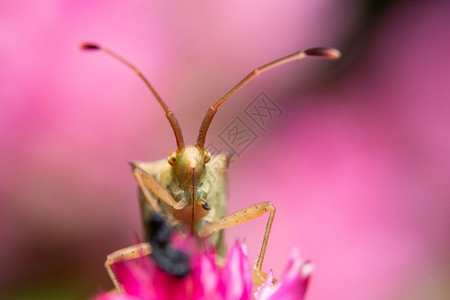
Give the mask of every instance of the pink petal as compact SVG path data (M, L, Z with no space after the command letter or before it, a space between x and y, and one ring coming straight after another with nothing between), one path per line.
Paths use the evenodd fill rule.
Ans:
M194 259L192 277L194 289L194 294L193 292L194 299L222 299L218 293L219 278L218 269L215 262L213 255L204 254Z
M138 297L142 299L152 299L156 297L156 292L153 288L152 283L155 277L155 267L151 263L145 256L136 260L120 262L113 265L114 272L116 273L118 280L124 288L127 294Z
M131 261L127 261L114 264L113 268L125 290L126 294L113 293L99 296L96 300L132 300L136 299L155 300L182 300L186 299L201 300L248 300L252 298L252 286L250 266L245 245L235 242L227 256L225 266L221 269L216 265L215 254L209 252L198 254L191 258L192 273L185 277L180 278L169 275L157 267L154 262L145 257ZM312 269L312 264L301 260L294 254L289 261L286 269L279 283L273 284L273 272L269 272L267 279L263 286L258 289L257 300L277 299L294 300L302 300L305 295Z
M116 293L103 294L93 299L96 300L141 300L141 298L139 297L132 296L124 293L120 293L116 292Z
M222 285L218 287L223 296L224 294L226 299L233 299L246 300L251 298L252 287L250 266L248 260L246 247L241 245L236 241L228 254L226 263L222 272Z
M279 283L273 284L271 280L272 275L270 272L266 281L259 291L258 294L257 300L275 299L292 300L300 300L304 299L309 282L311 271L312 273L313 265L309 262L304 262L298 258L298 257L295 253L291 258L285 271Z
M274 279L273 272L271 269L268 274L265 282L262 286L258 288L257 293L257 297L255 297L259 300L268 299L275 289L272 287L274 286L272 282L273 282Z

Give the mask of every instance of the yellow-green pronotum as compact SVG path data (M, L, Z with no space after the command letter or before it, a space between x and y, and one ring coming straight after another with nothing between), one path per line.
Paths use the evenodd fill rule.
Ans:
M183 231L191 231L194 236L207 238L214 246L219 255L223 255L225 250L222 229L237 225L262 215L268 211L269 215L260 252L254 268L254 281L261 284L266 275L262 271L263 260L275 212L275 208L271 202L262 202L240 210L230 215L226 215L226 198L227 172L229 155L225 153L211 157L210 153L204 147L207 132L213 118L219 107L252 78L266 70L285 63L311 56L335 59L340 58L340 52L333 48L319 47L293 53L264 65L254 70L236 85L218 101L208 109L201 124L196 144L187 146L184 142L181 129L175 116L140 70L122 57L105 47L90 43L85 43L81 47L88 50L100 50L114 57L135 71L148 87L165 112L175 136L177 147L167 158L154 162L132 162L133 173L139 185L141 210L145 231L149 219L153 212L159 212L171 226L176 227ZM147 242L116 251L108 255L105 265L108 272L117 289L122 290L110 266L118 261L130 259L149 254L152 250ZM209 165L214 161L214 167Z

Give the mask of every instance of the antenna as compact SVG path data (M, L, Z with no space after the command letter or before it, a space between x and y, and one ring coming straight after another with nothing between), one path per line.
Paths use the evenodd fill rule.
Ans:
M83 50L99 50L110 55L118 60L133 70L144 82L164 110L167 118L169 121L175 135L178 150L181 150L184 146L184 142L181 129L176 117L172 111L168 107L147 79L138 68L122 57L111 50L105 47L92 43L84 43L79 47Z
M294 60L299 60L308 57L318 57L330 59L338 59L341 55L340 51L334 48L324 47L317 47L293 53L264 65L254 70L237 84L217 102L208 109L201 124L197 141L197 146L203 149L205 143L206 135L212 120L217 111L218 108L245 84L254 77L267 70Z

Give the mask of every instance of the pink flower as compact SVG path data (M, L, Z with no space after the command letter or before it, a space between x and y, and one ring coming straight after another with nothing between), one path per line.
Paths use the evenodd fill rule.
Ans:
M191 259L192 273L182 278L170 275L158 268L152 260L145 257L139 259L117 263L113 265L119 281L123 286L125 293L115 292L98 296L95 300L132 300L136 299L155 300L177 299L240 300L245 300L254 298L259 300L278 299L292 300L296 299L300 300L304 298L312 269L312 263L301 261L296 255L292 256L282 278L273 284L273 273L269 273L266 282L252 294L251 270L245 245L236 242L230 250L223 266L217 266L213 253L195 253Z
M258 291L256 299L261 300L273 299L294 300L304 299L309 282L313 267L312 263L307 261L306 262L299 259L297 253L294 253L291 258L281 280L275 284L273 284L273 275L272 270L268 275L266 281Z

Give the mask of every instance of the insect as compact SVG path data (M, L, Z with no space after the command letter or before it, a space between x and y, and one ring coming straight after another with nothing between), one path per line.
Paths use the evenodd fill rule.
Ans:
M196 144L185 146L181 128L176 117L140 70L121 56L106 47L91 43L84 43L81 48L87 50L100 50L119 60L134 71L144 82L163 109L175 135L177 149L165 159L153 162L132 162L133 174L139 186L141 211L145 233L149 232L148 221L154 212L161 214L171 227L177 228L182 232L190 232L198 238L206 238L215 248L218 255L224 255L225 249L223 229L240 224L269 212L269 214L260 251L253 270L254 279L255 283L262 283L265 277L262 267L269 236L276 210L271 202L258 203L226 216L226 198L227 172L230 155L225 153L213 157L205 148L205 142L208 129L219 107L250 80L262 72L285 63L309 57L319 57L331 59L336 59L340 57L340 53L336 48L318 47L296 52L259 67L251 72L208 109L201 124ZM107 257L105 266L116 288L122 290L111 267L115 263L119 261L136 258L151 253L151 247L147 242L115 251Z
M189 256L184 252L173 247L170 243L172 228L170 228L165 219L157 213L153 213L150 218L148 226L149 229L148 240L147 240L151 247L151 251L150 255L160 269L164 270L168 274L180 277L183 277L190 273L191 269L189 265Z

